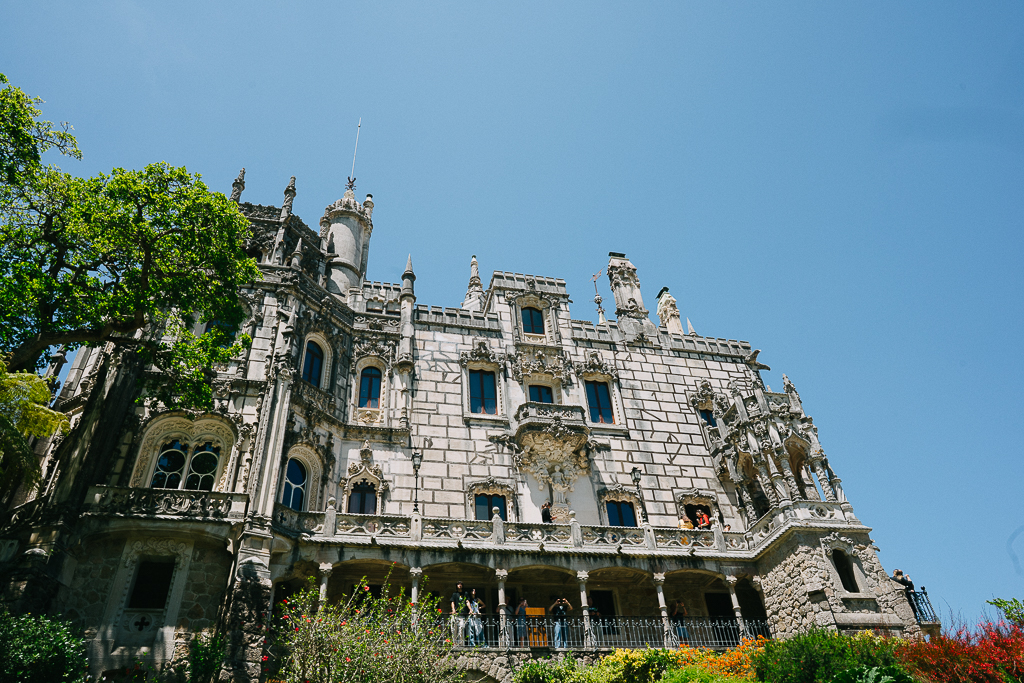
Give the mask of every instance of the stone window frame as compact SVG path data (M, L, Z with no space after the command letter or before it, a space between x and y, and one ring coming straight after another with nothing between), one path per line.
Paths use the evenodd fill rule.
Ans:
M90 645L90 663L104 669L129 665L136 659L160 664L170 661L174 654L176 623L189 573L194 544L194 540L169 537L141 539L130 537L126 540L104 611L103 623L106 627L99 630ZM141 560L174 558L175 566L164 610L127 607ZM114 655L118 635L124 632L132 632L133 623L144 616L152 621L144 628L155 632L149 655L144 650L149 645L121 646Z
M641 528L642 508L642 503L634 490L623 484L618 483L598 490L597 495L599 516L603 526L611 526L607 510L607 503L615 501L622 502L628 502L632 504L637 528Z
M211 414L205 414L193 420L180 413L156 415L144 428L132 477L128 486L135 488L150 488L161 447L169 440L175 438L187 443L190 454L195 445L210 440L215 441L220 447L214 486L211 491L222 492L226 488L225 474L229 462L233 460L240 440L234 425L222 417ZM188 459L182 478L182 487L187 477ZM160 490L186 490L181 488Z
M721 509L716 492L699 489L693 487L677 491L674 496L677 510L677 521L683 518L685 511L685 505L703 505L710 508L712 515L712 528L719 526L723 528L723 522L724 516Z
M352 366L353 379L350 383L350 393L351 419L354 424L383 427L388 425L389 405L391 398L391 370L385 358L375 355L367 355L358 359ZM381 371L381 391L378 409L358 407L362 372L368 367L373 367Z
M311 341L315 342L321 349L324 355L323 366L321 370L321 376L318 388L323 391L327 392L331 392L331 382L334 352L325 334L318 331L311 331L305 335L301 347L301 351L298 368L297 377L301 380L303 374L307 344Z
M582 401L586 423L593 430L608 430L619 432L625 428L625 415L620 388L616 377L608 372L583 372L580 376L580 388L582 395ZM586 387L586 382L602 382L607 384L612 406L613 423L593 422L591 418L589 400L587 396Z
M390 488L390 484L384 477L380 467L372 462L372 451L367 440L359 451L360 461L351 463L347 473L341 481L342 486L340 492L341 506L337 509L344 514L355 514L348 512L350 497L354 486L359 483L366 482L374 485L376 497L376 510L374 516L384 515L385 494Z
M319 456L313 448L305 444L296 444L289 449L283 463L279 476L277 492L275 498L276 504L283 505L282 498L284 494L284 487L287 470L287 464L291 459L295 459L305 466L307 475L307 484L303 504L303 509L296 512L319 511L319 500L321 492L321 481L323 469Z
M836 596L841 599L874 599L874 595L868 589L867 576L863 568L860 557L856 551L856 544L852 539L842 536L835 532L819 540L820 541L827 571L831 580ZM840 576L832 558L834 550L839 550L845 554L849 561L860 592L850 592L845 589Z
M493 477L488 477L487 479L470 482L467 486L466 493L466 520L475 520L475 498L476 494L499 495L504 496L506 500L506 513L508 517L507 523L519 522L519 512L516 495L516 487L510 483L499 480Z
M551 345L558 343L558 337L556 333L557 323L555 312L558 305L546 297L533 293L528 292L518 294L508 300L511 309L513 327L519 340L528 343ZM540 335L526 333L523 327L522 312L523 308L535 308L541 312L544 325L544 334Z
M487 421L508 424L507 405L507 381L502 368L505 358L504 354L491 348L486 339L474 339L472 351L463 351L460 357L461 386L463 417L465 421ZM471 410L469 370L480 370L494 372L495 378L496 410L494 414L474 413Z

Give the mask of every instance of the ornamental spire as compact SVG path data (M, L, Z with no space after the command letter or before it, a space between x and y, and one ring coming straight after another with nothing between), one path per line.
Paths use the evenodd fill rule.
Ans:
M296 177L292 176L289 183L284 192L285 198L281 210L280 219L283 220L292 215L292 205L294 198L296 195Z
M463 309L471 311L480 311L483 303L483 293L482 283L479 274L478 262L474 254L471 259L470 269L471 273L467 292L462 307Z
M245 168L243 167L235 180L232 184L232 192L230 198L230 200L236 203L240 202L242 192L245 188L244 178L245 174Z

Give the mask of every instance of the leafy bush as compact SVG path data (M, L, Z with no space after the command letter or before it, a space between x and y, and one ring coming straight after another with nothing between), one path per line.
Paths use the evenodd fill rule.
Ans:
M902 641L878 637L868 632L861 633L851 637L818 628L788 639L767 641L755 659L755 672L758 680L773 683L830 683L836 676L849 669L860 667L874 667L901 666L896 652Z
M350 596L340 604L319 604L316 582L311 577L309 587L280 603L276 622L277 650L281 652L280 678L289 683L446 683L461 679L462 673L452 654L453 646L448 622L441 616L437 598L428 598L415 607L401 589L391 596L389 577L385 579L380 598L372 596L364 580L357 585Z
M714 672L699 665L692 665L679 669L675 669L668 672L661 678L662 683L746 683L749 679L742 677L736 677Z
M833 683L916 683L915 678L901 668L896 666L874 667L863 666L841 672L833 679Z
M983 623L975 633L964 626L957 627L956 631L933 638L927 642L921 641L909 642L900 649L899 654L906 668L934 683L999 683L1024 681L1024 630L1018 625Z
M1018 626L1024 628L1024 604L1018 599L1009 599L1009 600L997 598L986 602L998 608L1003 615L1005 620Z
M578 683L585 679L583 667L578 667L571 654L556 662L550 659L540 660L533 660L528 662L514 672L513 677L513 683Z
M27 615L15 616L5 613L0 614L0 683L79 683L87 680L86 646L83 639L67 623L40 616Z
M226 642L222 635L212 635L208 636L196 635L189 641L187 659L173 667L176 678L184 683L209 683L220 669L225 660Z

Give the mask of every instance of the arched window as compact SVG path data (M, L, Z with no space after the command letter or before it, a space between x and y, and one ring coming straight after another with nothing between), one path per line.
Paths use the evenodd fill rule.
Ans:
M711 427L717 427L717 422L712 411L705 409L700 409L699 412L701 418Z
M530 385L529 388L530 401L549 404L553 403L553 393L551 387L540 385Z
M591 381L586 381L586 390L591 422L596 423L606 423L610 424L614 422L609 389L607 382Z
M832 553L832 559L844 589L848 592L853 593L858 593L859 591L850 558L842 550L834 549Z
M151 488L200 490L211 491L214 486L219 460L220 448L209 441L195 445L191 450L181 440L174 440L164 444L160 451L151 483ZM182 485L187 466L188 475Z
M324 353L320 346L312 341L308 341L306 346L302 377L303 380L319 388L321 383L321 379L324 357Z
M282 504L297 511L302 511L305 498L307 481L308 477L306 468L298 459L290 458L287 464Z
M523 331L527 334L543 335L545 331L544 326L543 314L540 310L530 307L522 308Z
M374 514L376 511L376 490L373 484L364 481L353 485L349 496L348 511L351 514Z
M605 504L608 516L609 526L636 527L636 519L633 504L627 501L609 501Z
M359 401L359 408L379 408L381 389L381 383L382 373L378 368L370 366L364 369L361 374Z
M475 497L475 518L478 520L488 520L492 519L492 509L496 507L499 509L499 515L502 520L507 521L507 506L505 496L490 494L477 494Z
M494 372L481 370L469 370L470 392L470 408L472 413L497 414L496 376Z

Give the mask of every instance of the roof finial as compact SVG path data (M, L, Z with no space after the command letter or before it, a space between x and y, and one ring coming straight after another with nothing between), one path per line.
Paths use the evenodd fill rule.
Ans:
M407 264L404 272L407 273L413 273L413 266L411 256L411 252L408 256Z
M599 293L597 286L597 281L603 273L605 269L602 269L592 276L592 280L595 288L595 296L594 301L597 306L598 318L598 324L602 325L606 325L607 321L604 310L601 304L603 300Z
M688 334L692 336L697 336L697 334L694 329L689 319L690 318L686 318L687 322Z
M292 214L292 205L294 198L296 195L296 177L292 176L289 183L284 192L285 197L281 211L280 218L282 221Z
M239 203L242 192L245 188L244 178L245 174L245 169L243 166L238 176L232 184L232 192L229 200Z
M357 126L357 132L354 149L352 167L350 175L347 180L346 189L354 192L356 179L354 173L358 144L359 135L361 127L361 118L360 116Z
M483 303L483 293L482 283L479 274L478 263L475 254L471 258L470 269L471 273L466 295L462 305L463 309L471 311L481 311Z

